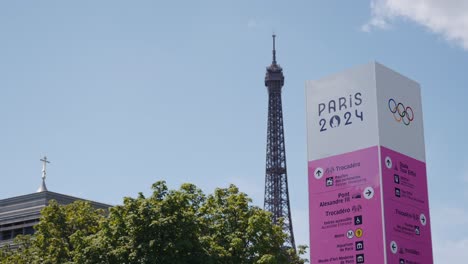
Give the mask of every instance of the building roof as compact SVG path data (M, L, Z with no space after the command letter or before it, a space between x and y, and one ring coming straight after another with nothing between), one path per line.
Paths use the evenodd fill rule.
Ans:
M0 200L0 225L4 225L17 222L38 219L40 218L40 212L44 207L48 205L51 200L55 200L60 204L66 205L78 200L81 201L89 201L94 208L104 209L107 210L112 205L97 202L62 194L49 191L44 191L13 197Z

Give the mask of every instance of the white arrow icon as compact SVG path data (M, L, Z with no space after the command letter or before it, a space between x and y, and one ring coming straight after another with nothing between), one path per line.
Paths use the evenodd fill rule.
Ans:
M391 169L392 167L392 162L391 158L387 156L385 159L385 164L388 169Z
M395 254L398 252L398 246L396 242L395 241L391 241L390 246L391 251L394 255Z
M321 179L324 173L322 168L319 167L315 169L314 173L314 177L317 179Z
M372 199L374 195L374 190L373 188L369 186L370 187L366 187L364 190L363 194L366 199Z
M425 215L423 214L421 214L420 217L420 221L423 226L425 226L427 223L427 219Z

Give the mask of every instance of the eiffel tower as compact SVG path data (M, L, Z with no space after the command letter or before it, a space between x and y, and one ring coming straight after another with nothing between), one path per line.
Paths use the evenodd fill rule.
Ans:
M265 78L265 86L267 87L269 100L268 107L268 125L267 136L266 159L265 190L264 205L264 209L272 213L272 220L275 224L279 224L279 219L283 218L283 231L289 235L284 246L295 249L295 244L291 216L287 178L286 157L284 136L282 106L281 93L284 82L284 77L281 66L277 64L276 59L275 41L276 35L273 35L273 57L272 64L268 66Z

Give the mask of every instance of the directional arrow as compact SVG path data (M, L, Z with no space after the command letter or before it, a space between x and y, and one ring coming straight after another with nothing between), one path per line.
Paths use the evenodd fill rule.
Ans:
M364 193L364 198L368 199L372 199L374 195L374 190L370 185L368 188L367 186L364 190L363 195Z
M385 159L385 164L388 169L391 169L392 167L392 162L391 158L387 156Z
M420 217L420 221L423 226L425 226L427 224L427 220L425 215L423 214L421 214Z
M398 252L398 247L396 242L395 241L391 241L390 246L391 251L394 255L395 254Z
M317 180L322 178L323 174L323 169L320 167L319 167L315 169L314 174L314 175Z

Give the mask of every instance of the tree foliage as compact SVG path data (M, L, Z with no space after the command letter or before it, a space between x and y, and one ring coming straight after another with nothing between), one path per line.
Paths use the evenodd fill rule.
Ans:
M234 185L224 189L216 189L214 193L207 196L193 184L184 184L177 190L168 190L164 181L153 183L153 193L149 198L140 193L136 198L124 198L123 204L110 208L108 213L93 209L88 202L77 202L64 206L53 202L43 210L40 222L36 227L36 233L32 236L20 236L15 239L16 249L6 247L0 250L0 263L72 263L115 264L125 263L132 264L169 263L173 264L184 263L256 264L289 263L305 263L294 250L283 248L286 235L279 226L272 224L270 213L251 205L251 199ZM304 253L305 248L300 246L299 253Z

